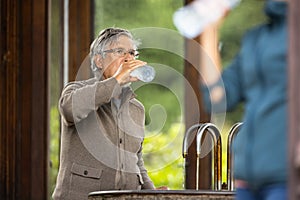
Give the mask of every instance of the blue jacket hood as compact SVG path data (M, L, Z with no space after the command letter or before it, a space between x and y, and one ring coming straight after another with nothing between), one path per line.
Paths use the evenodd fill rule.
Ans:
M277 1L271 0L267 0L264 7L265 14L272 20L277 20L281 18L285 18L287 13L288 6L287 2Z

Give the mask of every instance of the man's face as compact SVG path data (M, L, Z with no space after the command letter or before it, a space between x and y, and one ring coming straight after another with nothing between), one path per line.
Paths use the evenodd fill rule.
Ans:
M105 79L112 77L117 71L122 63L126 60L128 61L131 60L135 59L134 56L127 53L125 55L117 53L118 52L106 52L104 58L101 58L101 66L103 70L103 75ZM105 48L104 51L111 50L122 50L126 52L133 50L135 50L135 47L131 39L126 36L120 36L117 42Z

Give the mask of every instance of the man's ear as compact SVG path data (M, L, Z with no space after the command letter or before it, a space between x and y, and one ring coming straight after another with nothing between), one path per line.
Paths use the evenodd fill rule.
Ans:
M99 69L102 69L102 59L103 59L101 55L99 54L98 54L94 56L94 61L96 65Z

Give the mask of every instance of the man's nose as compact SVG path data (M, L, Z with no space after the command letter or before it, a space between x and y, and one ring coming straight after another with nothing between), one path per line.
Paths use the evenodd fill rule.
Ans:
M133 60L134 58L135 57L128 52L126 52L125 56L125 60Z

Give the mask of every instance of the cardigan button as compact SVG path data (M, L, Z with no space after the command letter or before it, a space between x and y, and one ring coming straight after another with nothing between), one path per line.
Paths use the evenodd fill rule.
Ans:
M84 175L88 175L88 171L86 170L84 170Z

